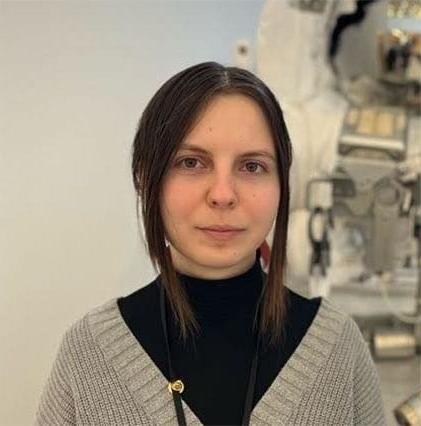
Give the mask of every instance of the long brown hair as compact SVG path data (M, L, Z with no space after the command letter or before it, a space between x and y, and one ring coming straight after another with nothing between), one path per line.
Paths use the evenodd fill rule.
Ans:
M276 219L269 266L260 311L260 331L270 344L276 344L284 334L284 323L288 302L286 289L284 285L289 204L289 171L292 159L291 144L281 108L273 93L259 78L249 71L235 67L227 67L215 62L206 62L189 67L173 76L163 84L148 103L140 119L132 148L132 176L136 193L136 211L139 226L139 202L142 206L142 216L147 250L155 270L160 272L160 278L178 325L182 338L186 341L189 334L200 329L184 289L178 280L169 251L166 246L166 235L160 209L160 197L163 180L181 143L198 117L214 96L222 94L243 94L257 102L265 116L270 127L276 151L281 197Z

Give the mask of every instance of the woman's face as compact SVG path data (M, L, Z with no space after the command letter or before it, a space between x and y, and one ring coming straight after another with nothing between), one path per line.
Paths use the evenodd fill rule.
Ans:
M280 198L280 188L274 144L269 127L258 104L249 97L239 94L216 95L183 141L164 180L161 195L161 212L173 262L176 270L190 276L208 279L224 279L244 273L254 264L256 251L268 234L276 217ZM221 224L242 229L231 235L221 233L213 235L201 229Z

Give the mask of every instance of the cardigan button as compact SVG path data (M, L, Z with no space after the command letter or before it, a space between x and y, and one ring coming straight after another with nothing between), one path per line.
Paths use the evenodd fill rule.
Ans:
M182 393L184 390L184 385L182 381L180 380L176 380L176 381L168 383L168 389L171 394L173 392L171 391L176 391L180 393Z

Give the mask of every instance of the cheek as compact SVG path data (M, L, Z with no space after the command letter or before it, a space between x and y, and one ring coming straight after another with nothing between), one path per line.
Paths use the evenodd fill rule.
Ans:
M185 184L179 183L177 181L173 181L163 186L161 200L164 210L164 215L167 216L170 214L172 219L178 221L179 218L186 217L192 212L192 208L197 198L193 189L194 188L187 188Z
M279 203L280 197L279 189L267 189L256 190L251 193L249 199L249 204L250 208L254 211L256 215L260 217L265 216L272 217L277 211Z
M255 224L257 232L267 234L272 227L278 213L279 201L280 197L279 192L271 190L273 191L253 192L251 195L248 210L247 208L250 222Z

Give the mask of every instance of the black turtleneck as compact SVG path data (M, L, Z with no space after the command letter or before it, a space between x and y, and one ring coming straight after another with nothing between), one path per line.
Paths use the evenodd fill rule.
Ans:
M255 264L245 273L228 279L214 280L202 279L176 273L186 291L201 329L200 335L193 341L189 340L186 345L179 339L173 316L167 302L168 330L173 367L178 377L182 378L185 388L181 396L204 425L240 425L241 423L255 341L252 326L257 304L262 288L262 275L266 277L260 265L260 250L257 250ZM169 379L168 365L159 309L159 297L160 275L155 280L130 295L118 299L118 305L123 318L133 334L166 378ZM298 345L313 320L320 303L320 297L309 300L287 288L290 306L286 320L285 341L280 346L261 353L259 359L253 404L253 408L269 387Z

